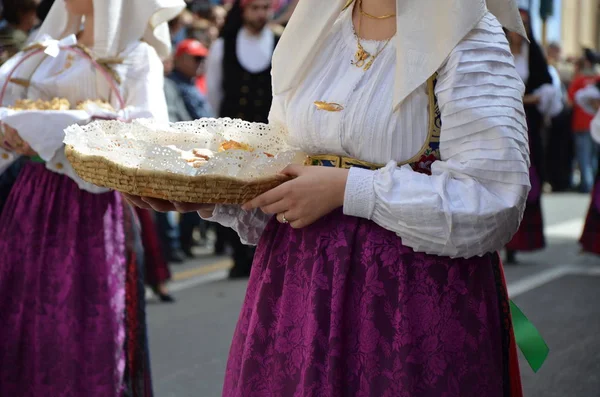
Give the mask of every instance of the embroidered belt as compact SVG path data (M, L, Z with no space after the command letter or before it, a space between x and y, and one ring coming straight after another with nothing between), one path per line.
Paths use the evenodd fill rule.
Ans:
M306 165L331 167L347 169L354 167L373 170L379 169L384 167L385 165L376 164L348 157L343 156L331 155L316 155L314 156L309 156L305 164Z

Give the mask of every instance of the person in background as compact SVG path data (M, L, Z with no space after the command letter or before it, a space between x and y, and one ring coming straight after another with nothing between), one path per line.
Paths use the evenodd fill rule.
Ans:
M225 23L226 19L228 13L224 6L216 5L214 6L213 7L213 19L215 26L219 31L220 32L223 27Z
M206 47L196 39L184 39L177 47L174 57L174 66L173 70L168 76L176 85L185 105L187 111L193 120L213 116L213 111L207 99L196 87L196 79L200 76L204 75L206 59L209 53Z
M279 14L274 21L275 24L278 24L283 26L287 25L287 24L293 13L298 4L299 0L289 0L286 5L282 6Z
M193 23L193 15L188 10L184 10L183 12L174 19L169 22L169 27L172 45L175 49L179 43L187 37L187 30L189 26Z
M219 39L213 44L207 62L207 85L209 102L219 117L229 117L254 122L267 122L272 100L271 74L271 62L274 49L280 37L268 26L272 16L273 0L236 0L228 15ZM236 232L221 225L216 225L217 235L215 250L217 254L223 253L228 243L233 249L234 265L230 272L230 278L249 277L255 248L242 244Z
M531 162L529 170L531 189L528 195L523 219L518 230L506 247L506 261L510 264L516 263L516 252L521 251L533 251L545 248L545 241L541 203L543 176L543 153L542 130L545 117L555 117L562 109L561 94L554 86L544 54L533 35L528 11L521 9L520 13L529 37L529 43L519 35L513 32L507 32L510 48L515 60L516 69L526 88L523 100L528 130L530 156Z
M597 167L596 159L598 155L597 145L593 141L590 132L590 126L593 116L587 113L580 105L575 102L575 97L578 91L589 85L599 81L599 77L595 69L595 65L599 62L599 57L595 52L590 49L584 49L584 55L578 63L577 72L568 90L569 99L573 106L572 130L574 135L575 147L575 154L580 172L581 176L579 191L583 193L589 193L593 187L595 171Z
M192 39L185 39L177 47L174 59L174 71L167 77L175 83L180 94L188 114L193 120L213 116L213 112L205 96L196 88L196 81L198 77L204 75L205 60L209 53L207 49L199 41ZM207 223L198 216L199 215L194 212L181 215L179 226L180 242L181 249L186 256L191 258L194 257L192 250L194 243L193 232L195 228L199 228L202 241L206 241Z
M553 42L548 45L546 52L548 64L554 67L557 71L563 84L568 86L573 78L574 70L573 64L563 57L561 44L557 42Z
M550 185L552 192L562 192L570 190L572 185L573 161L573 136L571 127L572 113L572 108L569 104L567 87L572 77L572 71L567 63L561 57L562 49L558 43L550 43L547 49L547 58L549 66L549 72L552 78L553 84L557 92L561 92L563 106L563 110L557 115L551 118L546 130L545 139L546 143L544 153L545 181Z
M143 262L145 270L145 282L152 290L155 295L161 302L168 303L176 301L169 293L166 284L171 277L171 274L162 247L157 227L157 223L152 215L157 212L140 208L135 208L140 224L142 245L143 249Z
M144 273L138 262L139 252L136 248L135 214L119 193L82 181L66 158L62 141L63 129L49 125L47 129L25 140L20 135L24 133L4 125L0 135L0 170L20 156L30 157L21 170L0 216L0 396L29 396L144 397L152 395L152 389L146 327ZM28 87L11 84L2 106L13 104L16 99L39 99L64 98L73 104L88 100L104 100L132 115L166 121L168 117L163 88L162 57L170 53L170 40L166 22L184 8L184 2L176 0L59 0L54 3L35 40L48 36L84 46L89 50L84 57L65 50L53 57L42 53L30 57L15 76L32 82ZM123 61L112 66L120 81L100 78L91 62L109 58ZM22 51L1 67L1 81L25 55ZM44 154L36 154L34 148L50 149Z
M30 31L38 24L37 11L39 0L3 0L3 17L6 22L0 30L0 64L17 53L25 47L28 41Z
M188 37L199 41L207 48L218 38L219 32L218 28L208 20L203 19L199 19L192 24L188 30ZM206 80L206 75L203 73L199 73L196 79L196 87L203 95L207 95Z
M592 193L592 197L582 234L579 241L583 251L594 254L600 255L600 167L597 171L595 184ZM590 133L595 145L600 145L600 81L586 87L578 91L575 97L576 103L587 113L591 115L595 115L590 125Z

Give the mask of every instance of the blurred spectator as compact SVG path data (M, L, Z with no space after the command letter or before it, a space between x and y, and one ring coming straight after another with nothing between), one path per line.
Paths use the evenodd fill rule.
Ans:
M287 24L293 13L297 5L299 0L289 0L286 5L281 5L280 11L277 17L274 22L275 23L283 26L287 25Z
M6 23L0 28L0 45L2 53L1 60L3 62L17 53L27 44L29 33L37 24L38 20L36 12L38 7L39 0L4 0L3 5L3 17Z
M192 119L199 119L205 117L212 117L213 113L205 97L195 86L197 77L204 75L204 70L205 60L208 54L208 50L199 41L192 39L185 39L178 46L175 54L174 63L174 70L168 77L176 85L187 112ZM179 227L181 249L186 256L193 257L192 248L194 243L193 236L193 232L196 227L200 228L201 239L206 240L206 222L202 221L197 213L189 213L181 215Z
M236 0L226 19L220 38L212 45L207 64L207 79L208 97L212 107L220 117L236 118L254 122L267 122L272 99L271 76L270 78L272 53L280 37L268 26L273 14L273 0ZM230 272L230 278L247 277L250 273L254 253L254 249L243 245L236 232L231 229L217 225L217 241L214 248L217 253L223 253L227 244L232 245L234 265Z
M205 46L209 48L212 44L219 36L219 30L216 25L207 20L201 19L197 19L188 29L188 33L187 38L192 38L201 42Z
M224 26L227 15L227 10L222 6L214 6L213 9L213 21L216 28L220 31L223 27Z
M578 63L577 67L576 74L568 90L569 99L573 106L572 128L575 140L575 153L581 176L581 182L578 190L584 193L589 193L593 186L595 173L597 166L597 160L598 153L597 146L592 139L590 132L590 126L593 116L587 113L579 104L575 103L575 97L578 91L591 84L598 82L599 78L594 66L600 61L598 56L592 49L585 49L584 55Z
M546 51L547 55L548 63L555 68L558 73L563 84L567 86L569 85L573 78L574 72L574 67L573 63L568 60L563 58L562 53L562 48L559 43L555 42L549 44Z
M198 76L203 76L205 68L205 61L209 51L199 41L192 39L185 39L178 45L174 59L174 70L168 77L176 84L188 112L192 119L196 119L214 116L211 108L203 94L196 88L195 83Z
M180 42L186 38L187 34L187 30L189 26L193 23L194 19L193 14L185 9L181 14L169 22L169 27L173 48L177 47Z
M544 137L545 144L544 151L544 156L545 180L550 185L552 192L558 192L570 190L572 182L573 162L573 135L571 129L572 109L567 105L568 101L567 85L572 78L572 68L562 59L561 48L558 43L551 43L547 49L547 56L549 67L549 71L556 90L562 93L563 110L557 115L551 119Z

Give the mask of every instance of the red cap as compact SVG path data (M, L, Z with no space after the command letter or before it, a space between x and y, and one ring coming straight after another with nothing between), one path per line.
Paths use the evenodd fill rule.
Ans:
M205 57L208 55L208 51L206 47L199 41L194 39L185 39L179 43L176 50L175 57L178 57L184 54L190 55L196 57Z

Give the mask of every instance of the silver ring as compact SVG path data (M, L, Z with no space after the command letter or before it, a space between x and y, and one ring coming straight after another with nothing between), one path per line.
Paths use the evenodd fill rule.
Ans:
M290 222L286 219L285 214L286 213L282 213L282 223L285 224L289 223Z

